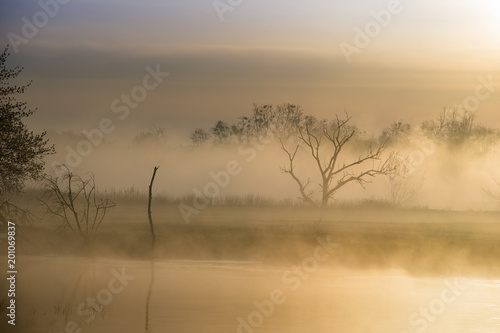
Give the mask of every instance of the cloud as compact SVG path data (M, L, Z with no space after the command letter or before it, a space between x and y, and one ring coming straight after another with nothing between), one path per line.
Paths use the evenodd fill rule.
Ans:
M118 47L108 48L83 44L73 48L37 42L29 45L30 52L17 55L16 61L25 66L24 77L35 80L30 93L32 104L44 111L40 122L46 126L86 128L110 112L110 103L138 83L145 74L145 67L160 64L162 70L171 74L160 88L151 93L135 114L134 123L142 126L163 120L170 123L183 122L188 130L193 122L198 126L220 119L230 120L250 110L252 103L277 104L287 102L300 104L309 112L321 117L331 117L333 112L341 112L345 106L356 118L361 128L378 130L398 118L417 122L433 116L443 106L459 103L474 91L478 76L489 73L464 69L457 71L446 69L438 70L410 62L393 65L375 61L363 62L347 65L342 57L332 52L320 52L314 49L222 46L180 48L176 50L149 53L142 50ZM490 112L486 103L481 111Z
M106 49L92 46L82 45L75 47L53 47L39 44L30 46L32 52L20 54L15 60L24 65L31 76L46 79L84 80L88 79L133 81L141 77L145 67L158 64L173 75L173 83L186 84L260 86L270 87L279 86L327 87L360 88L374 87L379 88L426 88L430 85L434 87L465 88L464 80L475 72L464 68L460 72L447 70L423 69L410 63L405 66L391 66L375 62L347 65L343 57L338 54L307 49L277 48L205 47L195 48L152 54L143 53L125 48Z

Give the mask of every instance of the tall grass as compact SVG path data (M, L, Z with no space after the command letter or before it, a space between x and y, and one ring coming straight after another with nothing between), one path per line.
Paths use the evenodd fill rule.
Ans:
M250 194L245 195L222 195L208 198L210 206L242 206L283 207L302 206L302 201L287 198L283 199L279 199L265 196ZM147 193L140 191L133 186L122 189L117 189L113 188L109 190L105 188L104 195L107 197L118 203L123 202L147 202L148 198ZM170 195L163 193L155 193L153 196L153 202L170 205L185 204L192 204L196 198L194 194L174 195Z
M309 206L301 200L297 198L277 198L266 196L251 194L243 195L222 195L209 198L209 206L219 206L223 207L227 206L274 207L294 207ZM101 193L104 198L110 199L117 203L147 203L148 199L148 195L141 187L141 191L133 185L125 188L113 188L109 189L105 188ZM403 208L387 200L378 198L367 198L369 199L347 200L336 200L328 207L342 209L371 208L390 209ZM153 202L166 205L191 204L196 199L194 194L172 195L157 192L153 194ZM28 187L23 192L16 200L17 202L21 198L25 201L35 202L43 196L43 189L39 187ZM427 207L405 207L411 209L427 209Z

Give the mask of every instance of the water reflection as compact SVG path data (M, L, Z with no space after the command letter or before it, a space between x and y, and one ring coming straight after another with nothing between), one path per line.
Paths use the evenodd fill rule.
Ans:
M75 323L75 331L100 333L109 332L151 332L155 331L190 332L284 332L288 333L311 332L317 333L354 332L412 333L423 330L422 320L427 318L425 333L500 332L500 281L484 279L460 279L461 288L453 302L447 302L454 294L447 283L455 278L415 278L401 271L356 271L330 267L320 268L306 279L298 289L292 290L281 278L290 267L237 262L200 262L151 260L145 261L98 260L30 257L25 259L26 267L20 283L23 291L20 301L20 322L24 325L20 331L64 333L69 323ZM280 289L287 301L276 304L271 314L267 316L265 307L274 289ZM246 321L256 311L261 311L263 320L258 327L240 327L239 317ZM103 307L92 307L93 298ZM427 314L420 314L423 309L428 309Z
M154 281L155 275L155 265L154 258L151 259L150 268L150 277L149 284L147 292L145 307L145 332L147 333L151 332L149 330L149 322L150 308L151 296L153 288Z

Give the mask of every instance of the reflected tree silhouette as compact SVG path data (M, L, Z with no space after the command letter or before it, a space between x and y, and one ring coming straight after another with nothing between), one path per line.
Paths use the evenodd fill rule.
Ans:
M151 272L149 284L146 298L145 309L145 332L148 333L150 332L149 328L150 328L149 316L150 314L150 304L153 286L154 282L155 274L155 269L154 254L152 254L150 265L150 270Z
M152 218L151 206L152 200L152 189L157 170L159 169L159 166L155 166L149 187L148 213L148 218L152 237L151 240L152 241L151 246L151 254L150 271L151 271L149 284L147 293L146 297L145 308L145 332L148 333L150 332L150 323L149 319L150 313L150 305L153 286L154 282L155 272L155 256L154 258L155 242L156 238L154 230L154 226Z

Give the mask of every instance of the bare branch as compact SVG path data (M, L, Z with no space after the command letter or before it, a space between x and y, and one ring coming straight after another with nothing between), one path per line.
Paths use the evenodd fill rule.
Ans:
M300 146L297 145L293 153L293 154L288 151L285 146L283 142L280 137L281 146L283 150L288 155L289 161L289 166L288 170L286 167L281 168L282 172L287 173L292 177L299 187L300 195L301 193L301 199L305 202L314 205L314 203L311 197L311 193L309 194L306 193L306 189L310 182L309 179L305 184L295 175L294 170L294 160L296 156L298 150Z
M386 149L386 144L381 144L375 150L370 146L365 154L359 156L356 160L338 165L339 159L345 146L355 135L357 129L348 125L351 118L345 111L345 118L341 119L336 115L334 120L329 124L324 121L319 123L315 122L313 118L306 117L304 124L296 123L295 125L297 129L299 143L293 152L287 149L280 138L282 150L288 155L288 168L281 168L282 172L289 174L297 184L303 200L311 204L314 204L312 193L306 193L306 189L310 182L310 179L306 182L301 181L295 171L295 160L301 143L306 146L315 163L321 179L319 186L322 191L322 196L321 207L325 207L333 196L340 188L349 183L355 182L364 188L367 183L369 183L368 178L387 173L387 168L385 162L377 167L372 167L367 170L364 164L369 161L380 160L382 152ZM332 183L336 180L336 185L332 187Z
M93 174L86 179L74 174L65 166L66 171L62 178L46 176L44 180L46 191L45 198L42 202L48 212L60 218L71 230L76 235L81 236L88 245L93 241L108 209L114 207L115 203L106 199L99 199Z

